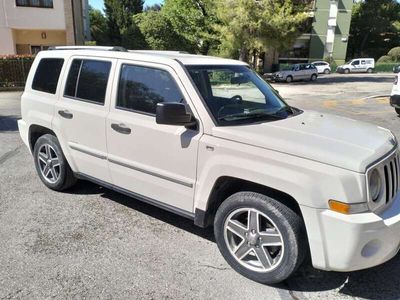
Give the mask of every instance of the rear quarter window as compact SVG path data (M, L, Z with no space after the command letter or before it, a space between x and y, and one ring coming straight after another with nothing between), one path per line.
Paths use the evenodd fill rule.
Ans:
M32 84L32 89L35 90L52 94L56 93L57 86L60 74L62 68L64 63L64 59L58 58L44 58L40 60L40 61L36 70Z

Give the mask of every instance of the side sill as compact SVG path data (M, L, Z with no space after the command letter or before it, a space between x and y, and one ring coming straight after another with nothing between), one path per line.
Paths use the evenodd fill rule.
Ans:
M91 176L80 173L73 174L79 179L86 180L90 181L94 183L102 186L130 197L137 199L141 201L163 209L181 216L195 221L195 214L172 206L142 195L138 194L117 186L103 181L98 179ZM197 214L197 209L196 212Z

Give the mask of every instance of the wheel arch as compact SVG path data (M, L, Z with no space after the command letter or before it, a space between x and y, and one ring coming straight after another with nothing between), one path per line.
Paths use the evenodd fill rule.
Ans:
M303 218L300 207L295 198L285 192L275 189L271 187L243 179L229 176L220 176L215 182L208 198L206 211L196 208L195 213L195 224L201 227L207 227L212 225L216 211L223 202L225 200L230 196L241 191L247 191L256 192L271 197L287 206Z
M30 125L28 135L29 146L31 151L33 152L36 141L42 136L46 134L51 134L57 137L54 131L46 127L39 125L35 124L31 124L33 125Z

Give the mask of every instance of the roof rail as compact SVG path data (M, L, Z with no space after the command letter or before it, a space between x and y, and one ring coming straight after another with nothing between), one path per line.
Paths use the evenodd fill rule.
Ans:
M162 50L126 50L129 52L145 54L172 54L170 55L177 54L189 54L189 52L185 51L180 51Z
M127 52L127 51L124 47L114 46L51 46L53 47L49 47L48 50L88 50L107 51L112 51Z

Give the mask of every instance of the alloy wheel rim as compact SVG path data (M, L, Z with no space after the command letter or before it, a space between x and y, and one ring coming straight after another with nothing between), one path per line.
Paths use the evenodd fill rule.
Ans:
M284 245L282 235L273 221L259 210L252 208L241 208L232 212L226 219L224 225L224 236L225 242L230 253L237 262L246 268L253 271L263 273L270 272L278 267L282 260L284 253Z
M59 179L61 171L60 161L56 152L52 146L48 144L44 144L39 148L38 155L38 162L41 174L46 181L53 184Z

